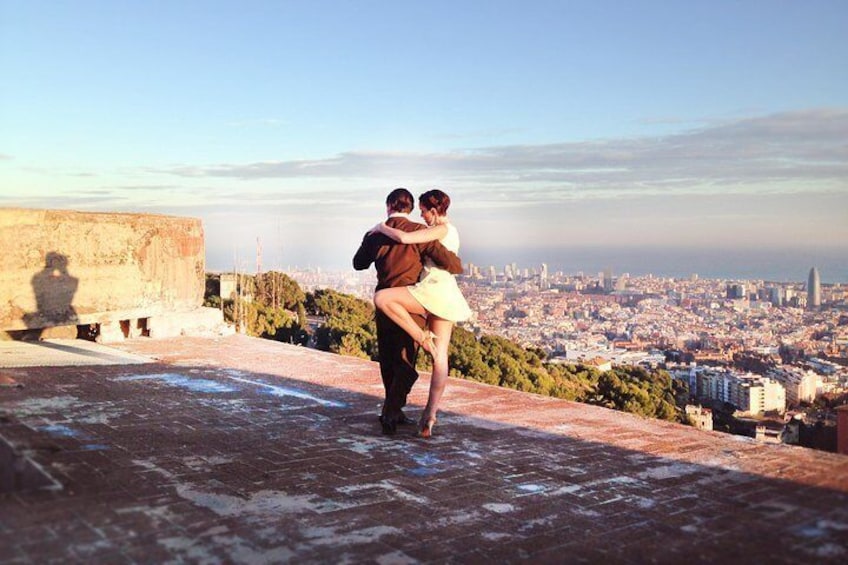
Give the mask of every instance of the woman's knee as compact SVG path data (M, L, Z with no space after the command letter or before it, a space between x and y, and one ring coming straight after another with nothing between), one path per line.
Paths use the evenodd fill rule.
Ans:
M388 301L387 297L387 293L381 290L375 293L373 301L376 308L381 309L379 310L384 310L386 305Z

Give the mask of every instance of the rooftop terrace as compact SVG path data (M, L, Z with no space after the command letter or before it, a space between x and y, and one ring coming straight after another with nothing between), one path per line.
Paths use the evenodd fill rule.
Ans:
M0 358L0 376L24 386L0 388L0 436L32 461L31 474L43 469L45 480L20 484L7 477L5 488L29 487L0 494L0 563L271 562L475 563L490 562L707 562L844 563L848 556L848 458L840 455L748 440L589 406L451 379L434 440L420 440L409 427L390 438L382 436L376 417L383 392L375 363L237 335L222 338L134 339L108 350L88 350L74 344L44 344L44 360L57 352L73 356L78 346L82 361L63 358L64 367L11 366L12 353ZM426 399L426 377L413 390L409 412L415 417Z

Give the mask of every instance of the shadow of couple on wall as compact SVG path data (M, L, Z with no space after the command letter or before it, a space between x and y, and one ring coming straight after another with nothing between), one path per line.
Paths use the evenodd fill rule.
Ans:
M66 254L51 251L46 254L44 268L33 275L31 282L36 301L36 311L25 313L22 318L27 330L9 332L12 338L29 341L36 341L42 338L48 328L71 326L77 326L79 319L73 303L80 279L71 275L68 270L69 260ZM69 337L77 337L77 329L67 331Z

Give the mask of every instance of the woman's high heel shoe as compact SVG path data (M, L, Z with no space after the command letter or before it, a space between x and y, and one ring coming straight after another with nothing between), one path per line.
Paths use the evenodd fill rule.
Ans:
M431 438L432 436L433 429L436 423L436 418L430 418L425 421L423 420L419 422L419 429L418 436L422 438L427 439Z

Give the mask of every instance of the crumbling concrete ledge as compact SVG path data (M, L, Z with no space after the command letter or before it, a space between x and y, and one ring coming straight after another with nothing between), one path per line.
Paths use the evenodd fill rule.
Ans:
M55 328L69 328L73 333L78 326L98 325L104 343L153 332L159 337L193 334L226 333L221 312L201 308L205 285L205 250L203 229L200 219L147 214L100 213L13 208L0 208L0 241L4 242L0 262L0 334L14 336L15 332L37 338L52 331L52 337L73 337L57 334Z

